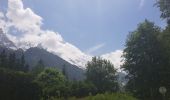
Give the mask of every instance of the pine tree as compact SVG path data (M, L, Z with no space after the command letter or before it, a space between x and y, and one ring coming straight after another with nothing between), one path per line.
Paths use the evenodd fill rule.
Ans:
M20 60L20 66L21 70L25 72L29 71L29 65L25 63L25 57L23 53Z
M23 71L28 72L29 70L29 65L27 63L25 66L25 70Z
M62 73L66 78L67 80L68 78L68 74L67 70L66 65L63 65Z
M0 67L6 68L7 66L7 61L8 63L7 59L7 55L5 50L3 50L0 54Z
M18 70L18 64L17 63L19 62L17 62L15 53L10 53L12 54L9 54L8 60L9 58L8 63L8 67L13 70Z
M35 75L37 75L42 72L45 68L45 67L44 63L42 59L40 59L34 67L33 66L32 73Z
M21 57L21 61L20 64L21 62L20 66L23 67L25 66L25 57L23 53Z

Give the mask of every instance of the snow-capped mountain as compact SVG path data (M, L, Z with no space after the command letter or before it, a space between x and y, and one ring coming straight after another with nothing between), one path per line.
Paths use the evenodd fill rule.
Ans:
M0 46L3 46L10 49L17 50L17 48L13 42L8 39L8 38L1 28L0 29Z
M25 60L28 65L29 65L30 69L34 67L37 64L39 60L41 60L43 61L45 66L50 67L54 67L60 70L63 70L63 67L65 67L65 72L66 70L69 79L72 80L81 80L85 78L84 74L85 72L86 71L82 69L84 68L80 68L80 67L73 64L68 61L64 60L62 57L52 53L41 47L41 45L35 46L37 47L32 47L28 45L29 48L25 49L15 46L14 42L13 42L9 39L8 35L4 33L2 29L0 29L0 51L1 53L3 49L4 50L8 53L6 54L15 53L17 57L21 57L22 54L26 55L25 56Z
M13 40L13 39L9 37L12 35L6 34L0 27L0 46L15 50L19 49L19 48L23 50L24 51L26 51L31 48L38 48L46 50L48 52L60 57L61 58L65 60L71 64L76 66L82 69L85 69L85 65L87 61L87 59L88 59L91 57L87 58L87 57L88 56L81 54L81 56L74 54L70 54L66 52L62 53L64 50L63 48L63 51L59 50L53 50L46 48L49 46L47 45L43 46L40 40L40 43L36 43L28 41L21 41L23 40L19 41ZM74 55L74 57L72 56Z

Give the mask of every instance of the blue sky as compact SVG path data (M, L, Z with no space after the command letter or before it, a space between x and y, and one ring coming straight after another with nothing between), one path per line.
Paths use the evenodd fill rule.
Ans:
M154 22L158 25L162 27L166 24L159 18L160 14L159 9L153 6L156 0L24 0L24 6L30 8L37 14L43 18L43 29L49 29L60 33L64 40L74 45L84 52L89 53L93 55L99 55L103 54L117 50L123 50L126 39L127 34L132 31L136 28L138 24L146 19L148 19ZM1 3L1 7L4 6L5 3ZM5 7L3 9L1 8L2 11ZM4 1L6 0L1 0Z

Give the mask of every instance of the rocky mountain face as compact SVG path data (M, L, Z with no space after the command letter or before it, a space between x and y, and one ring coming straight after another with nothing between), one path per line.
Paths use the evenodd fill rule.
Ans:
M63 70L65 70L67 77L71 80L81 80L85 78L85 74L84 76L85 70L82 69L77 66L71 64L58 56L51 53L43 49L38 47L30 48L25 51L21 49L18 49L13 42L9 40L5 33L4 34L1 28L0 30L0 51L1 53L3 49L4 50L8 53L7 54L14 52L15 52L17 57L20 57L23 53L25 56L26 63L30 66L30 70L33 67L37 64L39 60L42 60L44 62L45 66L50 67L54 67L62 71Z
M3 32L1 28L0 29L0 46L2 47L3 46L10 49L17 50L17 48L13 42L9 40L5 33Z
M84 76L85 70L82 69L76 66L71 64L68 62L64 60L58 56L48 52L45 50L40 48L34 47L36 48L31 48L24 52L26 53L24 53L25 55L26 62L31 66L29 67L34 67L40 59L44 62L45 66L49 67L53 67L58 69L62 71L63 70L65 70L66 73L68 78L72 80L80 80L85 78Z
M52 53L51 53L44 49L39 46L30 48L25 50L17 48L14 43L8 39L7 35L0 29L0 54L4 49L8 55L9 54L15 52L16 56L16 57L20 58L23 53L25 56L26 63L30 66L30 70L31 69L37 64L39 60L42 60L45 66L48 67L53 67L59 69L61 71L65 70L67 77L71 80L83 80L85 77L85 69L82 69L78 66L72 64L58 56ZM122 84L123 85L127 83L127 80L125 78L125 73L124 73L118 72L120 73L117 73L118 82Z

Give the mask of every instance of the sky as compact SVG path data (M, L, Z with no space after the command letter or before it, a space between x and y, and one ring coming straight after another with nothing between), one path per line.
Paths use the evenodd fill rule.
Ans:
M58 32L62 35L65 40L73 44L79 48L83 51L89 53L93 55L99 55L117 50L118 49L123 49L125 43L126 37L129 32L134 30L137 26L137 24L147 19L154 21L157 25L162 26L163 22L160 18L160 14L159 9L153 6L156 0L50 0L50 2L47 0L25 0L25 5L31 8L39 15L43 17L44 21L43 28L47 29L51 29ZM98 50L90 50L95 47Z
M112 62L118 66L121 64L120 59L125 44L126 38L128 34L136 29L138 24L146 19L147 19L156 23L154 24L164 27L165 23L160 17L160 13L159 9L154 6L156 0L0 0L0 23L1 27L7 27L8 29L9 37L19 46L23 48L28 48L24 45L34 46L41 45L49 51L61 56L65 60L75 63L80 62L85 62L89 60L93 56L101 56L112 61ZM4 25L3 21L8 24ZM78 64L81 65L82 63Z

